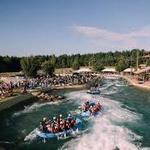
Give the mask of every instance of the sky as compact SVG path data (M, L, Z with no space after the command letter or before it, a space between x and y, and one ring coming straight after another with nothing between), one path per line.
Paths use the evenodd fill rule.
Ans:
M66 54L105 52L109 51L124 50L136 48L150 50L150 0L0 0L0 55L20 56L39 55L49 55L53 54L57 55Z

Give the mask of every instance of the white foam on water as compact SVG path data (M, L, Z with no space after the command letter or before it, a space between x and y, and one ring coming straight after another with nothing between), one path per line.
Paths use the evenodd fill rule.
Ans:
M115 86L121 87L128 86L126 84L115 84Z
M37 137L36 130L38 129L35 129L29 133L24 139L25 142L30 142L34 141Z
M121 90L123 90L119 87L123 87L128 85L123 82L117 81L119 80L114 80L113 82L109 81L108 80L107 84L103 85L105 86L100 87L101 95L109 95L114 94L120 91Z
M90 132L83 135L75 139L73 139L67 143L65 143L61 149L66 150L112 150L116 148L116 146L121 150L139 150L140 148L140 142L137 144L134 143L135 140L139 140L143 138L142 137L137 135L134 133L129 129L123 126L123 123L128 122L132 122L130 123L136 122L143 117L139 114L137 114L126 109L121 107L123 105L119 102L118 102L105 98L98 96L100 97L97 96L95 100L96 101L100 101L103 107L103 114L89 120L92 121L93 125L90 129ZM81 104L84 100L82 99L91 100L92 96L88 94L85 93L85 91L81 91L83 92L73 92L68 96L72 96L74 99L78 98L77 102Z
M122 150L138 150L139 146L132 144L132 141L135 139L139 139L142 137L139 137L126 128L114 125L112 125L109 121L103 120L100 121L100 122L95 123L90 133L84 135L79 138L72 140L64 145L61 149L74 150L113 150L116 146ZM101 121L102 121L104 122L102 123Z
M107 90L101 91L101 95L109 95L114 94L118 92L118 89L116 88L112 88L111 90Z
M111 86L113 87L111 89L110 86L106 86L105 88L101 87L100 86L101 95L109 95L117 93L119 89L115 86Z
M55 102L51 102L41 103L35 103L30 106L25 106L24 110L19 111L14 113L13 116L13 117L17 117L23 114L30 113L36 111L41 107L45 106L46 105L58 104L61 102L59 101Z
M78 91L67 93L66 95L70 100L71 98L74 102L79 104L86 101L90 99L93 99L91 95L90 94L86 94L86 90L81 90L83 91Z

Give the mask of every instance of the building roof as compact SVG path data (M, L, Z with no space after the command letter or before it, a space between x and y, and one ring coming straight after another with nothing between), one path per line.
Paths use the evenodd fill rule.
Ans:
M55 69L55 74L72 74L73 70L72 68L58 68L60 69Z
M139 70L133 73L138 74L145 73L149 71L150 71L150 66L147 66L149 67L145 67L144 69Z
M141 64L138 66L142 67L146 67L146 64Z
M128 68L126 69L122 72L127 72L125 73L130 72L134 72L136 70L133 68Z
M147 55L141 57L145 58L150 58L150 54Z
M77 73L86 72L91 72L93 71L89 68L81 67L83 68L80 68L79 70L73 71Z
M38 70L37 73L39 75L45 75L46 73L42 70Z
M117 72L115 68L106 68L101 71L103 72Z

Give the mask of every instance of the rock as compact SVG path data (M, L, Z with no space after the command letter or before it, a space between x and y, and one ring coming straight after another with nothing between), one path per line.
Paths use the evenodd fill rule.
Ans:
M59 101L60 100L64 98L62 96L58 96Z
M65 98L63 96L53 95L48 95L47 93L41 92L40 93L36 93L36 97L39 98L40 101L55 101L60 100Z

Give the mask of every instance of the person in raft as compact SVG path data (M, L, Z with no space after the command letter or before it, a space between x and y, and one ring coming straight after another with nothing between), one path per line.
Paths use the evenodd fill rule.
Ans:
M85 112L89 110L90 106L90 105L89 101L86 101L86 102L82 104L81 109Z
M56 133L71 129L73 126L74 128L74 126L76 122L74 118L69 114L67 118L68 119L64 119L61 114L57 117L53 117L53 120L48 120L48 119L44 117L42 121L40 123L40 127L39 127L42 132L47 133Z
M100 102L97 102L97 103L93 105L94 104L90 105L89 101L85 102L81 107L81 108L84 112L89 111L92 113L96 113L96 112L100 111L102 106L101 106Z

